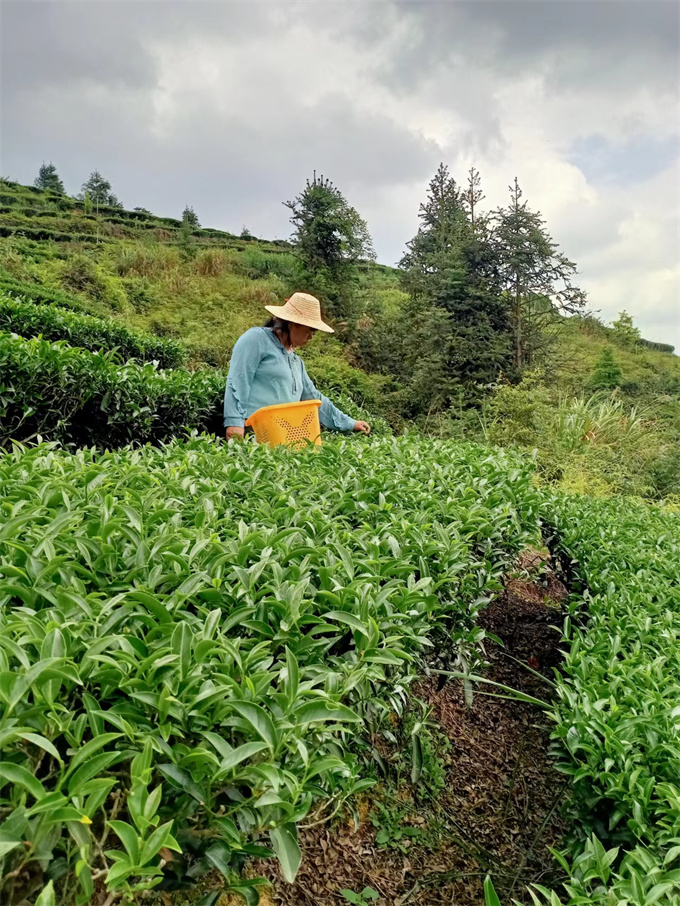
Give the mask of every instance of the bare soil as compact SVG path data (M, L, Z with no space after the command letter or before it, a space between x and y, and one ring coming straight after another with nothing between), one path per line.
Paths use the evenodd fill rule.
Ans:
M461 682L432 675L411 688L433 708L432 715L450 742L445 758L446 786L433 803L418 797L418 791L400 786L394 805L408 812L405 823L428 833L416 839L401 839L398 847L377 845L374 806L368 799L359 804L359 826L350 819L301 831L300 842L305 857L294 885L283 881L273 860L252 865L252 873L268 877L273 886L262 895L262 906L338 906L347 902L339 892L343 887L358 893L368 886L381 894L376 906L476 906L484 903L483 880L489 873L502 902L528 900L526 885L534 881L550 885L556 881L556 868L547 846L559 846L567 828L560 811L569 790L564 777L555 771L548 754L550 725L543 711L535 706L484 694L496 690L488 686L475 693L472 707L466 706ZM480 623L503 644L486 640L487 677L547 701L552 688L530 670L550 678L560 662L560 605L567 595L564 585L547 569L539 580L507 577L504 593L484 610ZM541 556L529 551L518 564L525 570L541 564Z

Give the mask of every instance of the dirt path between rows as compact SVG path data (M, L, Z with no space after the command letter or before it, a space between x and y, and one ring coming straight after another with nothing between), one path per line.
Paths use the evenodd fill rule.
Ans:
M358 893L368 886L380 895L376 906L476 906L484 903L483 880L488 872L504 905L516 899L528 901L526 883L537 882L550 886L557 881L555 862L546 847L559 846L567 828L560 812L569 789L566 778L555 770L548 755L550 726L546 715L538 707L476 693L471 708L466 706L461 682L431 675L413 687L413 692L432 707L432 716L449 741L444 759L445 783L433 802L420 801L416 790L401 787L391 803L388 791L376 791L386 809L399 814L408 834L386 846L376 842L385 812L376 819L375 804L367 800L358 809L360 822L355 831L353 819L300 832L304 860L294 885L283 882L273 861L258 863L253 869L272 880L273 887L262 893L261 906L340 906L349 902L339 893L344 888ZM525 667L551 678L560 661L560 605L568 593L549 569L538 581L508 577L504 593L483 612L480 623L504 644L485 641L489 666L485 676L545 700L551 687Z

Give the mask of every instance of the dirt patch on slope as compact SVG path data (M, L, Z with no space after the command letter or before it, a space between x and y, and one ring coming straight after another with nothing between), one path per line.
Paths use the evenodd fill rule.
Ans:
M559 845L566 829L559 810L568 789L565 778L554 770L547 755L550 727L542 711L535 706L482 694L503 691L486 686L475 692L472 706L467 708L461 682L431 675L414 686L412 691L432 707L432 715L450 742L445 758L445 785L434 801L419 800L418 791L403 785L397 791L376 791L384 805L400 815L408 835L382 847L375 840L382 826L367 800L360 804L358 828L351 818L333 826L323 825L300 831L304 860L294 885L284 883L274 862L261 862L252 867L274 883L262 900L268 906L336 906L347 902L339 892L345 887L357 893L369 886L380 894L378 906L436 906L443 904L484 904L483 880L490 873L503 903L525 899L525 885L534 881L550 885L555 881L555 864L546 847ZM552 668L560 663L560 604L567 595L563 585L549 573L539 582L509 577L503 594L486 609L479 622L503 643L484 642L489 663L486 677L545 700L551 689L536 673L552 678Z

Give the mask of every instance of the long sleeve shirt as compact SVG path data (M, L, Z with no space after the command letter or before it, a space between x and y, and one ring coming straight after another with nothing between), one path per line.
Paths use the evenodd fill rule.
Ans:
M263 327L252 327L238 339L233 349L225 390L224 405L224 426L243 427L245 419L264 406L315 399L321 400L319 411L320 422L325 427L340 431L351 431L356 421L344 413L317 390L307 373L302 359L293 351L288 351L271 330Z

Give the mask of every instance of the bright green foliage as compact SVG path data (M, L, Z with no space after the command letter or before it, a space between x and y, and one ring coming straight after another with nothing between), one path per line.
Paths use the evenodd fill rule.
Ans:
M178 342L130 330L112 319L102 319L61 309L51 305L37 305L32 302L9 297L0 291L0 331L15 333L26 338L40 336L49 341L66 340L70 345L90 350L116 350L124 360L157 361L160 367L171 368L181 365L187 358L186 350Z
M572 777L579 811L576 825L587 839L582 855L567 869L572 877L567 889L570 904L677 903L680 891L680 751L678 722L680 695L680 523L677 513L620 499L547 498L543 517L555 534L554 545L576 582L586 590L574 601L565 624L565 637L570 645L558 684L554 738L560 750L560 769ZM595 836L612 847L607 853Z
M107 888L132 896L162 879L161 849L177 852L171 868L178 880L189 882L216 868L227 877L250 855L278 854L285 877L293 878L301 858L295 829L318 797L341 799L369 785L361 776L361 735L377 732L395 709L399 714L432 628L444 624L454 644L472 660L483 633L474 618L490 592L497 588L509 560L535 535L539 502L527 465L510 455L481 448L413 439L331 443L304 453L198 439L101 455L84 449L73 455L44 444L0 457L0 813L0 877L25 866L33 875L50 870L60 891L76 888L78 904L90 902L94 873L108 869Z
M43 190L47 190L61 194L65 194L64 185L57 172L55 165L51 163L47 164L43 162L39 169L38 176L34 182L34 186Z
M224 392L225 374L215 371L159 370L153 362L140 365L130 362L123 364L116 352L96 353L40 339L27 340L15 335L0 334L0 371L2 391L0 395L0 445L7 445L10 440L24 440L38 436L79 445L119 446L126 443L168 440L189 429L221 431L221 400Z
M503 445L517 445L536 457L539 478L566 491L599 495L618 493L658 499L679 492L677 450L673 435L660 424L649 423L638 411L612 395L600 393L587 397L561 397L539 383L530 373L519 385L499 385L483 409L482 421L485 439Z
M604 347L590 379L590 384L593 390L612 390L621 386L622 380L622 373L621 369L615 360L611 346Z
M28 299L36 303L54 304L78 311L83 311L84 307L83 303L73 296L58 290L54 290L47 287L25 282L14 278L8 274L0 272L0 292L10 296Z
M370 887L365 887L359 894L348 889L342 889L340 893L346 901L357 906L362 906L362 904L368 904L380 898L380 895L377 891Z

